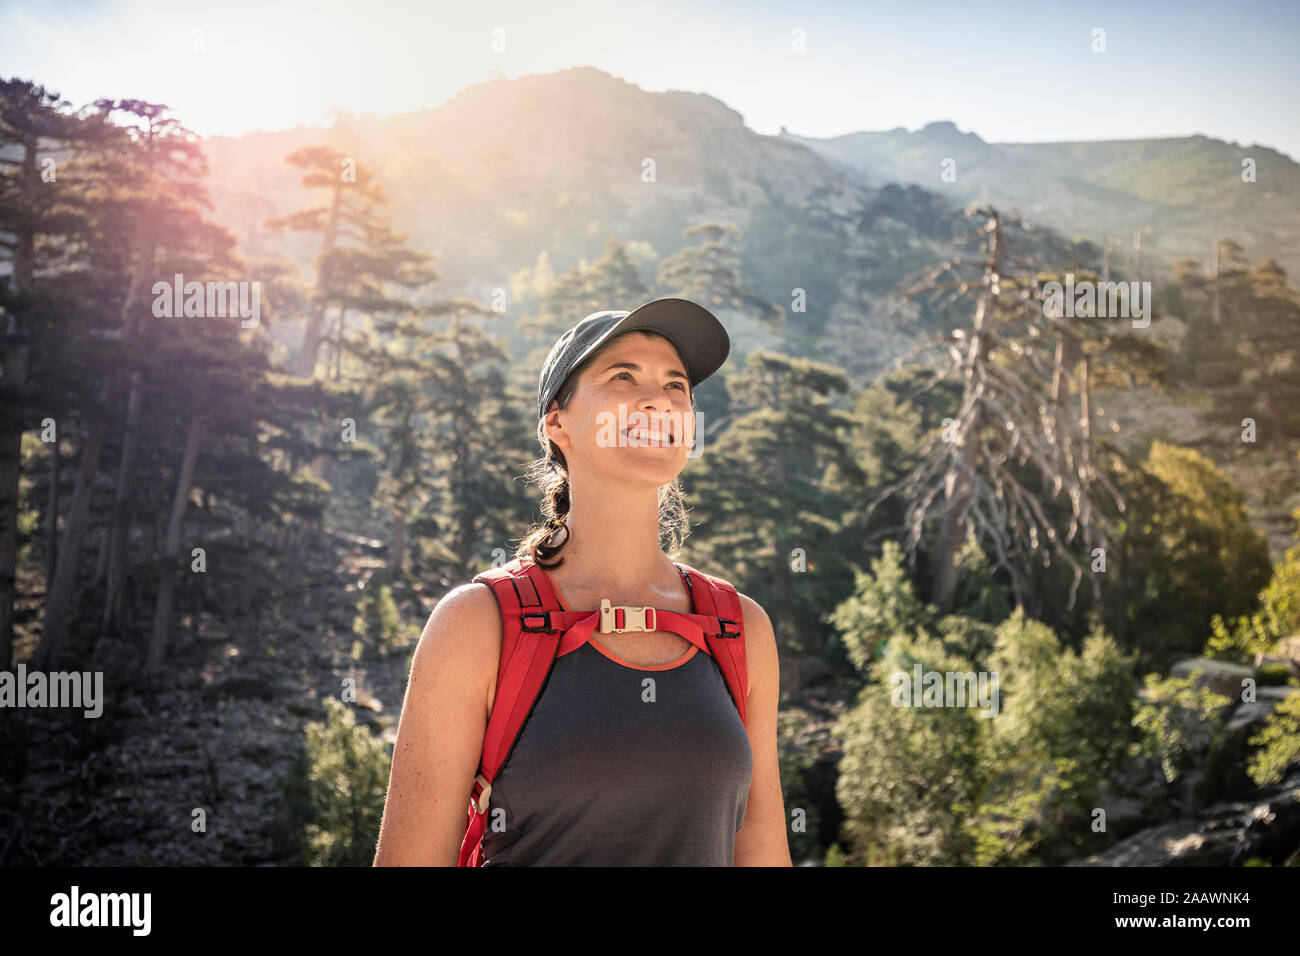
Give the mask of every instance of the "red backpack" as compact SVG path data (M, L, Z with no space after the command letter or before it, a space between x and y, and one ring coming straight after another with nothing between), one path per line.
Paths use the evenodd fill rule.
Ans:
M611 606L607 598L596 611L564 611L545 572L529 559L515 559L503 566L483 571L472 580L491 585L502 613L503 637L495 699L485 732L481 760L470 796L468 820L457 866L482 866L482 843L492 784L501 770L543 690L555 659L584 645L591 634L665 630L681 635L715 659L743 723L746 719L747 676L742 607L736 590L730 583L676 562L697 613L682 613L645 607Z

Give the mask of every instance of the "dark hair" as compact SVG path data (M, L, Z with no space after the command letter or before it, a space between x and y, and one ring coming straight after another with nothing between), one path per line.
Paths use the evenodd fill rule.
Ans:
M528 465L526 477L539 486L542 493L541 507L543 523L530 529L516 549L515 558L529 559L539 566L550 570L563 564L560 552L570 539L570 531L564 520L571 508L568 467L562 452L547 436L543 418L538 418L537 436L544 455ZM670 556L678 552L689 534L685 496L678 479L658 488L661 545ZM556 394L554 401L564 409L576 391L579 377L615 341L629 332L610 339L572 371ZM632 331L672 340L653 330L637 329ZM558 533L564 534L558 543L552 544L550 539ZM695 393L691 388L691 408L695 410Z

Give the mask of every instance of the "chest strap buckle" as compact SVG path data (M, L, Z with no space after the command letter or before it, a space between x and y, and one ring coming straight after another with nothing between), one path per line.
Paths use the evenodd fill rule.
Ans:
M651 632L657 630L655 618L655 609L651 607L611 606L610 599L601 599L599 633Z
M492 790L492 784L480 773L476 775L474 783L481 787L481 791L477 797L471 797L480 813L486 813L490 802L490 797Z

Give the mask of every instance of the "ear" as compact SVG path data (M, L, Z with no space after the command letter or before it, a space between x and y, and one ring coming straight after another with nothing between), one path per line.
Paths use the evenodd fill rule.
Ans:
M563 426L559 419L561 409L553 407L547 413L543 420L546 434L550 441L563 450L569 443L568 438Z

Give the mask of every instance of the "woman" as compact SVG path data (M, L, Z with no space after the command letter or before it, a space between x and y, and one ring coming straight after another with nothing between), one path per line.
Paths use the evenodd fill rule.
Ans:
M486 865L791 865L777 761L778 654L770 619L757 603L741 594L746 690L744 723L733 700L713 658L681 634L665 630L598 631L556 660L491 789L480 850ZM667 530L674 551L681 543L685 517L677 480L695 440L694 388L724 363L730 348L726 332L711 312L685 299L660 299L627 312L596 312L565 333L550 351L538 383L538 437L546 456L532 470L543 483L546 524L521 541L514 567L536 564L566 611L595 611L606 599L612 604L692 614L699 586L664 553L660 535ZM466 833L466 798L476 783L502 655L502 606L488 584L474 582L454 589L437 604L416 649L398 730L375 865L455 865Z

